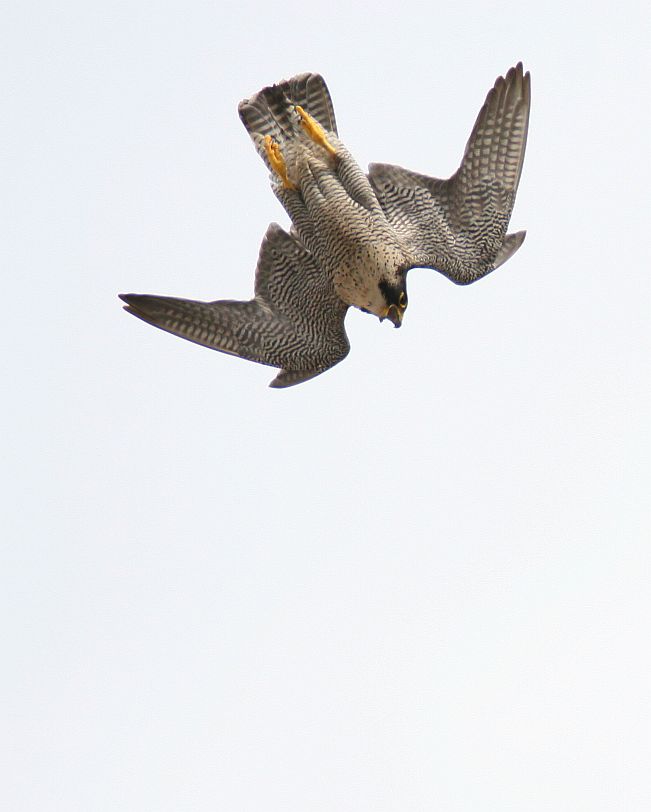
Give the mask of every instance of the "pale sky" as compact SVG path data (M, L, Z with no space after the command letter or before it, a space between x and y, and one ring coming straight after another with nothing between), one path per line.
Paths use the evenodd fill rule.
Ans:
M651 264L649 126L651 13L642 2L397 2L394 11L353 3L75 2L21 2L5 3L1 23L4 326L4 527L0 576L2 640L0 751L0 807L15 812L473 812L651 810L651 589L649 317ZM267 389L275 371L180 341L123 313L118 292L146 292L200 299L249 298L260 241L270 221L288 223L236 112L238 101L270 83L306 70L322 72L330 87L342 139L363 166L378 160L444 178L455 170L479 108L495 79L520 59L533 76L529 143L511 230L528 229L527 241L511 261L474 286L458 288L431 270L413 270L408 279L410 305L401 331L352 309L346 319L352 353L335 369L292 390Z

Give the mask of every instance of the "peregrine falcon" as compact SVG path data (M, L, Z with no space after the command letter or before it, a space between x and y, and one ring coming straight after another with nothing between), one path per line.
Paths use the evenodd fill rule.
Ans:
M448 180L440 180L396 166L372 163L366 175L339 138L333 106L326 84L319 74L306 73L266 88L238 105L240 118L270 172L272 189L292 221L289 233L276 224L270 225L263 239L256 268L254 298L248 301L223 300L207 302L140 294L121 294L128 312L157 327L201 345L281 369L271 387L287 387L307 380L338 364L350 351L343 320L350 305L400 326L407 306L406 273L414 266L437 270L461 286L478 280L508 260L522 244L526 232L507 233L525 153L530 105L530 76L519 63L496 81L488 94L471 133L460 167Z

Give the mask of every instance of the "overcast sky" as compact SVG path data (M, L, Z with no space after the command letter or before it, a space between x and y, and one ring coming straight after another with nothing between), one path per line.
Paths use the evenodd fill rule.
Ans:
M1 24L4 349L2 607L0 806L12 812L395 812L539 810L646 810L651 808L650 388L649 10L643 2L398 2L393 11L351 3L53 2L5 3ZM495 79L520 59L533 74L530 138L511 230L529 230L516 257L477 285L460 289L429 269L409 272L410 305L401 331L352 309L346 319L352 353L335 369L292 390L267 389L275 371L199 347L152 328L122 312L117 292L147 292L201 299L249 298L260 241L270 221L288 222L236 112L237 102L265 85L305 70L321 71L330 86L342 139L363 166L379 160L445 178L455 170L479 108Z

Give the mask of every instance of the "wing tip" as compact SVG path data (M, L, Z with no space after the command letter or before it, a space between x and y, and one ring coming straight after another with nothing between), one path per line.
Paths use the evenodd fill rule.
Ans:
M268 387L277 389L290 387L302 383L319 375L326 370L322 369L298 370L291 370L282 368L277 375L270 383Z
M158 298L147 294L136 294L131 293L127 294L118 294L118 298L124 303L123 310L146 321L150 317L146 309L142 305L147 303L147 300L152 301Z
M512 257L516 253L523 243L527 233L525 229L517 232L512 233L505 236L503 243L495 258L492 270L497 269Z
M135 304L139 294L125 294L119 293L118 297L124 304L122 309L127 312L133 315L137 315Z

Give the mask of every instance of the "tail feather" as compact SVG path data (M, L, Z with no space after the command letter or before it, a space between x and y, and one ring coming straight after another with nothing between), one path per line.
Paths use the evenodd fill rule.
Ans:
M240 118L261 155L266 159L263 144L264 137L269 135L282 146L285 141L294 139L300 132L299 120L294 111L294 106L299 105L318 121L325 130L337 134L335 115L329 92L323 78L318 74L304 73L275 85L264 88L249 99L242 100L238 107Z
M292 101L305 109L311 116L317 120L326 131L338 134L334 110L330 95L324 79L318 74L306 73L297 76L285 83L288 87L286 94Z
M286 93L286 83L281 85L275 85L265 88L250 99L240 103L238 110L241 119L245 127L251 136L263 137L269 135L277 141L281 142L296 135L298 122L291 102Z

